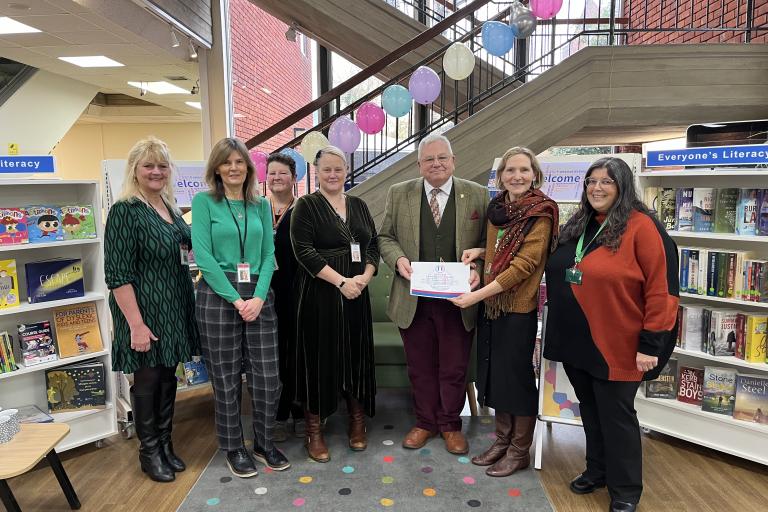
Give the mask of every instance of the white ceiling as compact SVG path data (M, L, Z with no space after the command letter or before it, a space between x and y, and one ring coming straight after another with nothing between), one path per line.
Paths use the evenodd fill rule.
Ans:
M200 111L186 105L185 101L200 101L200 95L182 94L160 95L149 93L142 97L139 90L126 84L130 81L145 82L165 80L189 91L199 78L198 63L189 59L188 39L177 31L181 47L171 48L170 26L131 0L0 0L0 16L6 16L43 31L39 33L0 35L0 56L41 69L95 85L105 94L121 93L153 103L158 107L90 107L81 119L82 122L187 122L200 120ZM112 68L82 68L57 59L58 57L104 55L126 66ZM189 80L171 81L165 77L183 77Z

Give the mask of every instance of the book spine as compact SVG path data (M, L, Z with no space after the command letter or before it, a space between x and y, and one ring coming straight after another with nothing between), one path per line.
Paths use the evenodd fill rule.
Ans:
M689 249L681 249L680 266L680 274L679 278L680 282L680 291L686 292L688 288L688 273L689 253Z
M717 259L718 252L714 251L709 251L707 269L708 267L707 286L707 291L706 295L711 296L716 296L717 274Z
M732 252L728 252L727 275L727 280L726 297L733 298L734 296L735 285L737 268L736 267L736 254Z
M727 266L728 260L727 253L719 251L717 261L716 296L721 297L725 297L726 290L727 286Z

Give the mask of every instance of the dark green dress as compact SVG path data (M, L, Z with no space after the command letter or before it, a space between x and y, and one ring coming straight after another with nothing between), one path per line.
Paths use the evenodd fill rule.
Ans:
M149 352L138 352L131 349L130 328L112 293L109 298L114 330L112 349L112 370L132 373L138 368L159 366L174 367L180 362L190 361L193 355L200 354L199 336L194 315L194 292L188 266L181 264L180 243L191 247L190 229L180 217L174 214L174 224L166 223L154 209L137 199L117 201L110 209L105 230L105 280L110 290L132 283L143 321L158 339L152 342Z

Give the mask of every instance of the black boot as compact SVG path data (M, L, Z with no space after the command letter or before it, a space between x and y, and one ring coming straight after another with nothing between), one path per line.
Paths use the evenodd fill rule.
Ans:
M131 394L132 410L135 429L140 442L139 458L142 470L154 481L163 482L172 482L175 478L174 471L167 463L160 447L160 437L156 419L155 407L156 393L144 394L137 394L131 387Z
M171 436L177 385L175 380L171 382L161 382L157 403L157 425L160 437L160 446L164 456L169 466L176 472L183 472L186 468L185 463L174 453Z

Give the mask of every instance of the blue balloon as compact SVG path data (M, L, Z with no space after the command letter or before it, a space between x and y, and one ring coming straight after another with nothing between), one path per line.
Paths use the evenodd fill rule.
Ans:
M508 24L497 21L486 21L483 25L481 32L482 41L484 49L492 55L501 57L507 54L513 47L515 39L515 32Z
M391 85L384 90L381 97L382 107L388 115L397 118L407 114L412 109L412 97L410 92L404 87L400 85Z
M301 180L306 174L307 168L307 164L305 159L299 152L292 148L284 148L280 153L290 157L295 161L296 167L296 181Z

